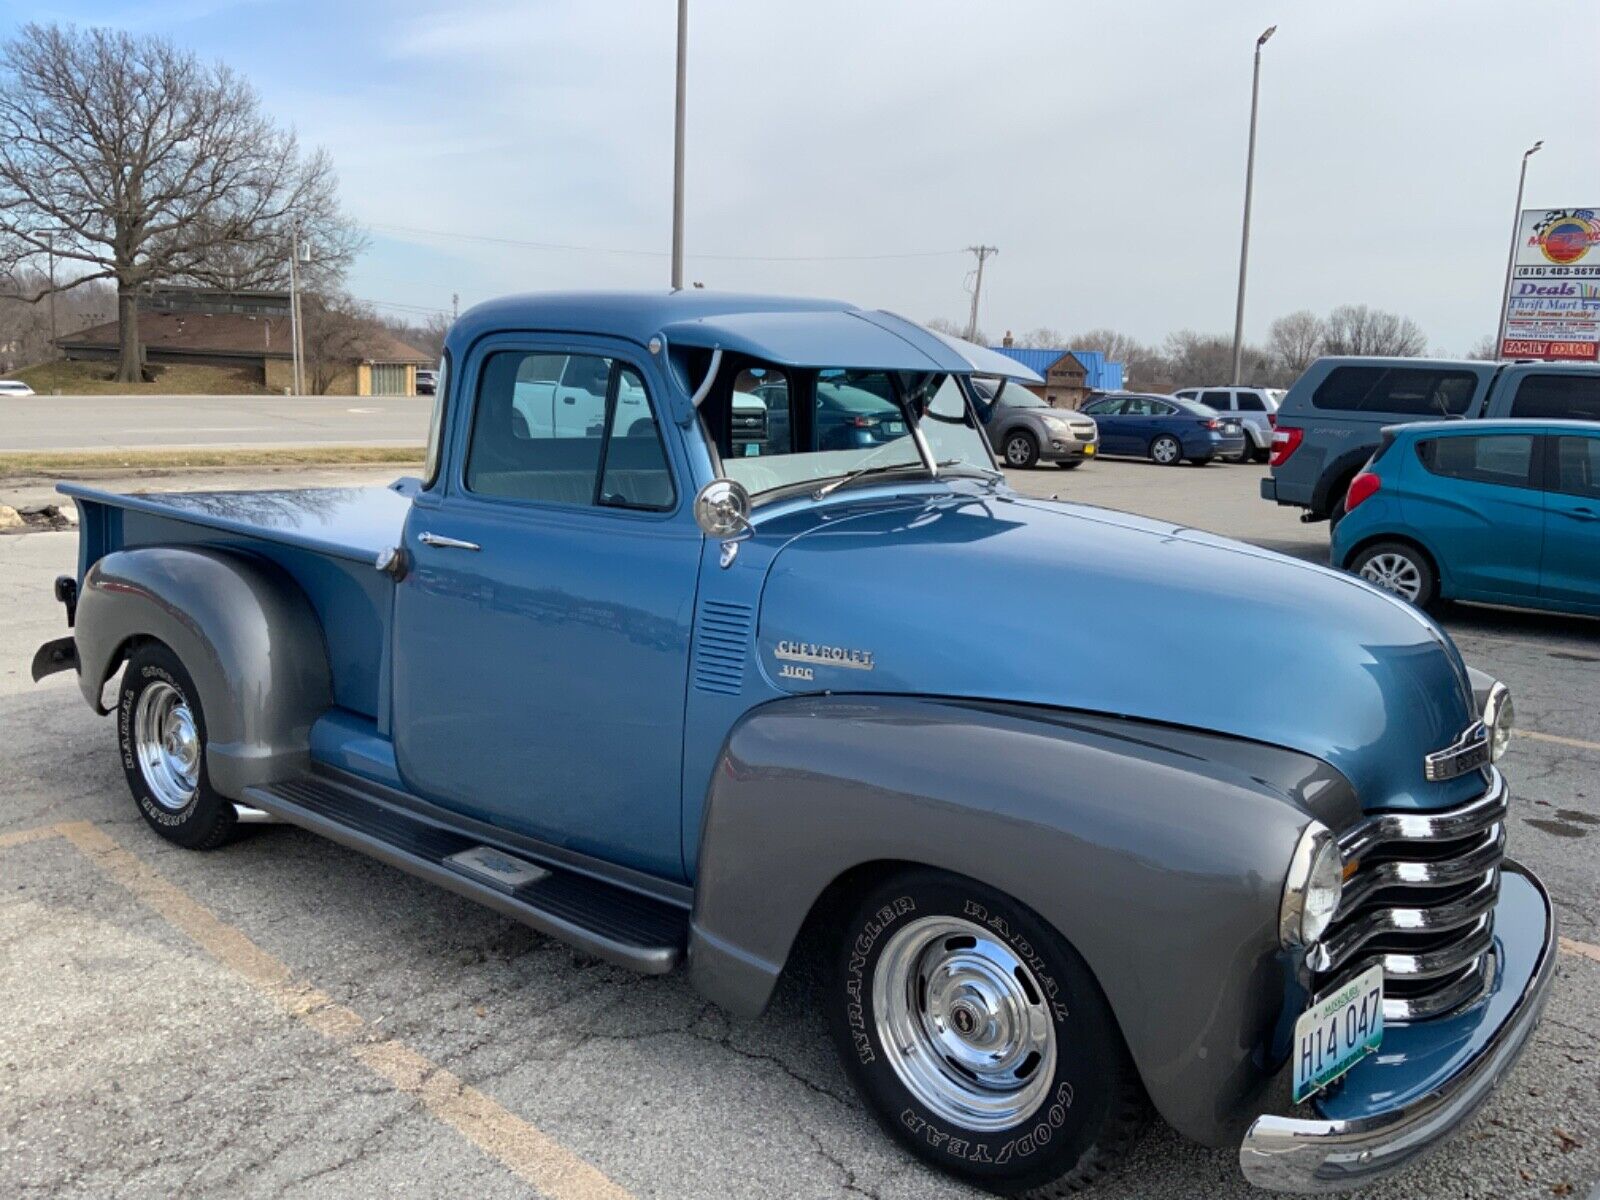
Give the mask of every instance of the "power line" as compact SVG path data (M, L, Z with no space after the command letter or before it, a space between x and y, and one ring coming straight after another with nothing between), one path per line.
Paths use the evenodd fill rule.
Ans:
M542 242L523 239L369 222L368 228L421 236L444 238L549 251L603 254L652 258L670 257L670 252L625 248ZM884 253L839 255L748 255L693 253L687 257L709 261L746 262L822 262L867 261L945 257L967 254L966 248Z

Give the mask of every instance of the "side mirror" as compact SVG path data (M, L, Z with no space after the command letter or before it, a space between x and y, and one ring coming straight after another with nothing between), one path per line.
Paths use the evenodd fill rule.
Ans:
M694 515L699 528L708 536L720 539L728 539L751 529L749 520L750 498L746 488L735 480L720 477L705 485L696 496L694 503Z

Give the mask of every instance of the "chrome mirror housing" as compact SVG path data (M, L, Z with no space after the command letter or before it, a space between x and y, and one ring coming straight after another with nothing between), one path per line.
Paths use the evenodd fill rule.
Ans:
M720 539L731 538L750 529L750 497L745 487L733 479L719 478L705 485L696 496L694 503L694 516L699 527L708 536Z

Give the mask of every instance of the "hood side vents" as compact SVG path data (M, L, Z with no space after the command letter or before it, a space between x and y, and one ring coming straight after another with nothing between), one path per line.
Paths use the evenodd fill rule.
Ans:
M702 603L696 618L692 670L694 686L700 691L737 696L742 689L745 663L748 658L754 611L752 605L708 600Z

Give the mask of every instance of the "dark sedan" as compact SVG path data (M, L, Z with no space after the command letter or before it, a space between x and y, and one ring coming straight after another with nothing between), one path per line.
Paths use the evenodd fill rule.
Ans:
M1081 409L1094 418L1100 433L1100 453L1105 454L1147 457L1158 464L1172 466L1184 460L1203 466L1219 456L1242 455L1246 439L1239 421L1220 418L1215 411L1199 403L1167 395L1131 393L1106 393L1093 396Z

